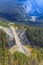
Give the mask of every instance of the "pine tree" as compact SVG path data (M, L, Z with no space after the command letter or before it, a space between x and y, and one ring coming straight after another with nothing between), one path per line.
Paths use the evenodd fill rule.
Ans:
M7 65L7 52L6 54L7 51L5 47L6 41L6 35L4 31L5 30L1 30L1 36L2 48L2 65Z

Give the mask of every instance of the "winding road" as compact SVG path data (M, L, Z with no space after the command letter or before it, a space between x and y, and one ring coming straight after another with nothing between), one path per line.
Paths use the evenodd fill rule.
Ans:
M26 48L28 47L22 46L22 42L20 42L20 40L16 31L14 27L9 25L9 28L0 26L0 29L3 29L11 38L15 37L14 38L16 42L17 47L15 48L18 48L18 51L23 53L27 55L30 55L30 53L29 49ZM15 45L12 45L14 46L9 49L11 53L12 51L14 54L15 46Z
M11 25L10 27L12 31L13 35L13 36L16 42L19 52L25 53L23 48L22 47L20 40L18 37L18 36L15 30Z

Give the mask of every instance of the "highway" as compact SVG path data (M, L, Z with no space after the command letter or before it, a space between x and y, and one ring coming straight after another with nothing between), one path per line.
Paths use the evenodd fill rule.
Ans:
M29 48L28 50L25 46L22 46L22 42L20 40L16 31L14 27L9 25L9 28L0 26L0 29L3 29L12 39L14 37L18 50L17 51L21 52L27 55L31 55L30 54ZM10 49L9 48L10 52L14 53L15 49L15 45L13 45Z
M13 36L16 42L19 52L25 53L23 48L22 47L20 40L18 37L16 30L15 32L15 27L14 29L11 25L10 27L13 33Z
M19 52L21 52L27 55L28 57L30 54L30 52L28 48L24 46L22 46L22 42L20 40L16 31L14 27L10 26L11 29L13 33L13 36L16 42Z
M0 26L0 29L3 29L6 33L7 34L12 38L13 38L13 35L11 30L9 30L11 29L6 27Z

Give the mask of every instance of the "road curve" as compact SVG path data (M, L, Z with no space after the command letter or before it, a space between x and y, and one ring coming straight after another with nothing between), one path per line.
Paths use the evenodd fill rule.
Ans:
M2 26L0 26L0 29L3 29L11 38L15 37L14 38L16 42L17 48L18 46L18 51L23 53L27 55L30 55L30 52L26 47L22 46L22 42L20 42L20 40L16 31L14 27L13 29L13 27L9 25L11 27L9 28L6 27L6 28ZM10 51L13 53L15 52L12 52L15 48L15 44L13 47L11 47ZM12 49L13 49L13 50L12 51Z
M20 40L18 37L18 36L15 30L11 25L10 27L12 31L13 35L13 36L15 40L18 47L19 52L25 53L23 48L22 47Z
M30 52L28 48L24 46L22 46L22 42L20 42L20 40L16 31L15 28L14 29L11 25L10 27L12 31L14 36L13 36L16 42L19 52L21 52L27 55L28 57L30 54Z

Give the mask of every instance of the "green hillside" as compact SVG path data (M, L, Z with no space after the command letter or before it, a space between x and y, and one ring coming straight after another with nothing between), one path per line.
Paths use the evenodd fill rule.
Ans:
M15 25L13 25L17 28L18 26L18 29L25 29L26 28L27 29L26 34L30 43L31 44L29 44L25 46L31 50L31 52L30 56L26 56L26 55L17 51L18 52L14 52L14 54L11 54L8 49L7 47L6 49L6 45L8 42L6 35L6 33L2 30L0 30L0 65L39 65L43 60L43 28L35 27L28 26L28 27L21 25L23 26L19 25L21 26Z

